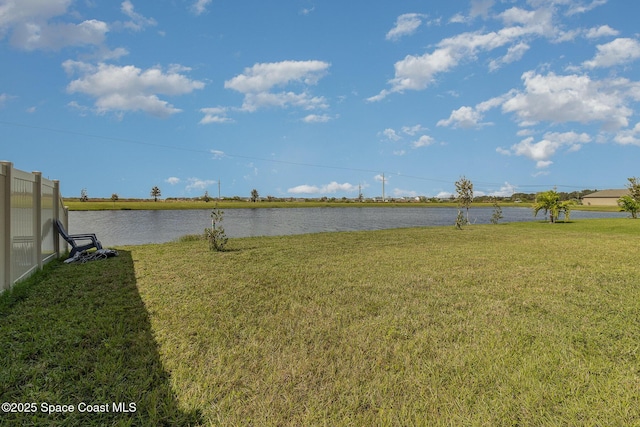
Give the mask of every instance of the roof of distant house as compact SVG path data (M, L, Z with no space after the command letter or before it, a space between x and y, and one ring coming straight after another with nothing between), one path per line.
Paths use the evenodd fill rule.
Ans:
M583 196L583 200L585 198L619 198L629 194L629 189L609 189L605 190L599 191Z

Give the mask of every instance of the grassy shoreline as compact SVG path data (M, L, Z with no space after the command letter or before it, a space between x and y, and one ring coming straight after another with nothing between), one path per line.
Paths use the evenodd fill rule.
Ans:
M218 202L190 201L129 201L91 200L84 202L74 199L65 199L64 204L72 211L124 210L166 210L199 209L212 209L217 206L221 209L247 209L270 208L317 208L322 207L333 208L434 208L457 207L456 202L440 202L436 203L430 202L421 203L411 202L368 202L364 203L339 201L333 202L312 201L272 202L265 201L254 203L243 201L232 201L226 200ZM593 211L616 212L620 210L617 206L587 206L577 205L572 208L578 210ZM530 208L532 204L528 203L500 202L500 207L513 207ZM472 204L472 208L492 208L493 204L485 202L476 202Z
M442 227L231 239L228 252L211 253L203 240L119 248L121 257L83 265L55 265L13 297L0 296L1 396L5 401L35 401L66 402L136 399L139 409L135 414L39 414L37 419L86 425L117 424L232 425L618 425L640 424L640 267L636 261L640 222L626 219L597 219L551 225L541 222L470 226L461 231ZM6 420L25 421L12 413Z

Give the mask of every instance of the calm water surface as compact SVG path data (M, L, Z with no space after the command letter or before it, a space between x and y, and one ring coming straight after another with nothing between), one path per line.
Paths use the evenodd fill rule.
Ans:
M224 211L223 225L228 238L300 234L322 232L368 230L410 227L453 225L457 214L457 208L282 208L228 209ZM73 211L69 213L69 229L71 233L95 233L105 247L169 242L188 234L200 234L211 225L210 218L211 209L203 210L151 210ZM503 222L535 221L531 208L503 208ZM626 217L627 213L572 211L571 219L615 217ZM493 208L471 208L469 220L473 223L489 223Z

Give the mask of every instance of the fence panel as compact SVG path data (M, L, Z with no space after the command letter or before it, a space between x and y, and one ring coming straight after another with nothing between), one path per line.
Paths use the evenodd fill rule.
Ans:
M59 219L66 225L68 221L68 211L63 205L58 182L42 179L41 172L28 173L14 168L11 162L0 162L0 225L2 232L0 236L0 258L2 262L2 271L0 275L0 291L8 289L18 281L27 277L48 262L54 259L66 251L66 242L58 237L54 225L54 220Z

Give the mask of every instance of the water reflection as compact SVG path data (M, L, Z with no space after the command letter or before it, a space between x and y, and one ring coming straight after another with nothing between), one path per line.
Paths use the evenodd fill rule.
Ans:
M287 208L229 209L225 211L223 225L227 235L231 238L258 236L299 234L319 232L366 230L428 226L454 225L457 208L404 208ZM69 213L69 228L72 233L92 232L97 234L105 247L169 242L187 234L201 234L211 223L211 209L203 210L151 210L75 211ZM503 208L503 222L531 221L535 219L530 208ZM625 217L626 213L612 212L594 212L572 211L571 219L614 217ZM471 208L470 221L478 224L489 223L493 208Z

